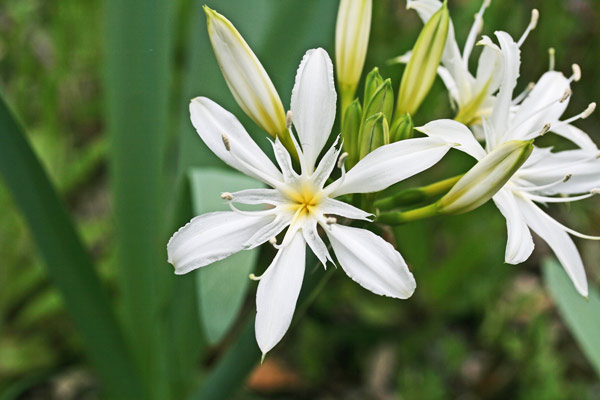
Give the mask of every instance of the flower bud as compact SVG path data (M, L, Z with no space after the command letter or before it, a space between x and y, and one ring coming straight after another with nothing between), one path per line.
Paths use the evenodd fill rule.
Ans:
M346 109L342 123L342 136L344 149L348 154L347 162L348 168L352 168L359 160L359 136L362 113L362 108L359 100L355 99Z
M363 117L365 119L380 112L383 113L387 120L391 121L394 105L394 95L391 81L388 77L376 90L370 98L365 97L364 101L365 103L365 107Z
M348 106L354 96L363 68L367 50L370 30L372 9L372 0L341 0L339 6L336 25L336 35L335 39L336 53L336 67L340 96L342 100L342 111Z
M438 201L438 212L452 214L459 214L468 212L477 208L489 200L502 188L529 157L533 149L533 140L526 141L514 140L501 145L486 155L459 180L446 195Z
M364 97L365 105L369 98L370 100L377 89L382 85L384 81L379 72L378 67L374 67L367 75L365 79Z
M366 119L362 127L360 137L360 157L361 159L374 150L384 145L389 144L389 127L386 119L383 113L380 112Z
M415 44L403 75L400 88L396 112L403 114L407 112L414 115L425 98L434 82L444 49L449 28L450 20L446 2L444 2L443 6L434 14L424 26Z
M228 86L238 104L253 121L273 137L279 135L284 145L290 140L286 125L286 115L281 100L276 91L274 86L265 70L260 62L243 38L230 21L220 14L206 6L202 7L207 17L207 24L210 40L219 65Z
M414 126L413 121L409 113L406 113L395 117L390 132L390 143L412 138L414 135Z

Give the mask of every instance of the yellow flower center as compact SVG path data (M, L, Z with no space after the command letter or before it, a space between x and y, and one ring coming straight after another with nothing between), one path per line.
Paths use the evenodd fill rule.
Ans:
M297 218L305 217L315 212L322 199L322 195L316 191L312 185L308 182L301 182L296 188L292 188L284 194L291 200L290 208Z

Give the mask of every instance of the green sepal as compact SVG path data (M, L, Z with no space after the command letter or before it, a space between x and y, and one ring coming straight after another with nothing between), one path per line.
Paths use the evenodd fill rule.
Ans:
M363 100L364 100L364 104L368 104L370 99L372 98L374 94L377 90L383 83L383 79L379 72L378 67L374 67L367 75L365 79L364 95Z
M366 104L363 115L363 120L372 116L378 113L383 113L387 121L391 121L394 105L394 95L391 80L388 78L379 86L373 94L370 99L365 98L365 104Z

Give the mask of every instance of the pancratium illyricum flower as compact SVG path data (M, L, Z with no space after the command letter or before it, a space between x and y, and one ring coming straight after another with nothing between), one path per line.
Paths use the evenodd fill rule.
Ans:
M490 40L486 43L501 55L504 71L500 88L490 119L482 119L487 146L482 147L465 125L451 120L434 121L418 129L431 137L437 137L462 144L457 148L481 161L486 155L508 142L517 140L527 141L550 132L563 136L577 145L580 149L555 152L550 148L534 148L528 159L493 197L493 201L506 219L508 234L505 263L518 264L528 259L534 248L531 229L551 247L579 292L586 297L588 292L587 280L581 257L570 235L595 240L600 238L579 233L561 224L536 204L564 203L588 198L598 193L600 184L600 163L598 148L584 132L571 125L575 120L588 117L595 108L594 102L582 113L563 121L559 120L566 109L571 92L570 83L581 78L579 68L575 65L573 76L566 78L561 72L551 71L544 74L527 95L514 101L512 97L519 76L520 56L519 44L504 32L495 32L501 48L496 47Z
M451 22L442 60L442 66L438 68L438 73L447 88L452 105L457 111L456 120L472 127L478 138L482 132L481 123L481 117L489 118L495 99L494 95L499 88L502 75L502 64L498 52L489 46L484 46L478 61L476 73L472 74L469 70L469 60L483 26L483 15L492 0L484 0L477 14L461 53L455 35L454 27ZM441 0L408 0L406 9L414 9L425 24L442 5ZM531 20L525 31L518 42L520 48L530 32L536 27L539 15L538 11L534 9L531 16ZM406 62L410 57L410 53L394 59L399 62ZM489 38L484 37L482 44L488 43Z
M176 274L183 274L227 257L239 251L256 247L270 240L279 250L273 261L260 279L256 296L257 311L255 329L258 344L264 355L279 342L290 325L303 279L305 266L305 249L307 244L324 265L332 258L316 227L321 227L328 239L342 269L354 280L373 293L403 299L410 297L415 289L416 283L404 260L392 245L368 230L342 225L340 219L369 220L370 214L335 198L346 194L376 192L430 167L442 158L449 148L445 141L433 138L410 139L381 147L370 153L346 173L336 143L317 161L330 135L336 112L336 96L331 59L322 48L307 51L298 69L291 99L291 111L288 115L288 128L300 159L301 173L295 172L289 153L276 137L273 147L278 169L252 139L233 115L208 98L200 97L193 99L190 105L191 120L202 140L215 154L232 167L265 183L270 187L222 194L222 198L230 203L232 211L208 213L197 217L173 235L167 246L169 262L174 264ZM233 204L263 204L268 207L261 211L243 211ZM337 164L341 170L341 177L333 182L327 182ZM274 238L287 228L278 245ZM297 142L291 130L292 122L298 137Z

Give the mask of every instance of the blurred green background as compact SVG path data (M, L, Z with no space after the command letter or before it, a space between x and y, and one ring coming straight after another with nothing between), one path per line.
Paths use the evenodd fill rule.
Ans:
M563 322L543 282L541 262L550 252L540 241L530 261L518 266L503 265L506 230L500 213L489 204L467 215L439 218L403 226L396 231L397 246L415 273L419 288L408 302L374 296L340 273L334 273L312 305L236 396L241 399L508 399L600 399L599 376ZM143 36L144 32L110 29L112 9L99 0L0 0L0 90L21 121L36 152L73 217L118 310L123 295L116 284L118 273L113 196L107 159L115 142L109 140L107 113L151 121L142 104L119 103L117 111L105 88L113 70L105 64L113 51L138 52L151 61L156 48L115 47L119 34ZM0 399L97 399L98 383L85 358L80 337L66 313L61 296L50 281L27 228L5 185L0 184ZM187 195L183 183L190 167L223 166L201 143L188 120L187 102L196 95L208 96L235 113L255 137L263 135L240 110L224 83L208 41L201 3L194 0L164 1L165 25L157 29L169 63L156 74L160 107L167 107L157 146L165 148L164 160L145 160L160 169L164 205L179 204ZM570 64L580 63L584 79L576 84L567 117L581 111L600 94L600 0L495 0L485 15L484 35L502 29L517 37L525 30L532 7L540 9L540 23L522 47L521 89L548 69L548 47L556 48L556 68L570 75ZM333 56L336 0L213 0L206 3L229 18L245 37L267 69L287 108L297 64L307 48L322 46ZM378 65L383 76L392 78L397 89L403 67L387 65L385 61L410 49L423 24L402 0L375 0L370 44L365 72ZM194 381L211 367L230 339L216 346L206 346L193 304L178 315L188 321L187 334L198 349L191 350ZM598 235L600 223L599 199L593 199L577 204L553 207L552 214L577 230ZM465 171L473 161L453 153L430 171L403 183L402 187L428 183ZM450 10L461 48L480 4L478 0L449 0ZM416 124L452 115L443 86L439 80L415 118ZM595 242L577 240L592 287L600 284L600 246ZM600 144L599 115L577 123ZM251 284L241 314L253 316L255 285ZM179 285L165 261L157 280ZM183 218L160 212L158 225ZM153 252L166 260L166 238ZM258 268L264 267L272 250L263 249ZM147 6L143 1L130 6L133 14ZM164 290L167 301L177 291ZM124 149L135 157L138 147ZM139 138L145 132L131 132Z

